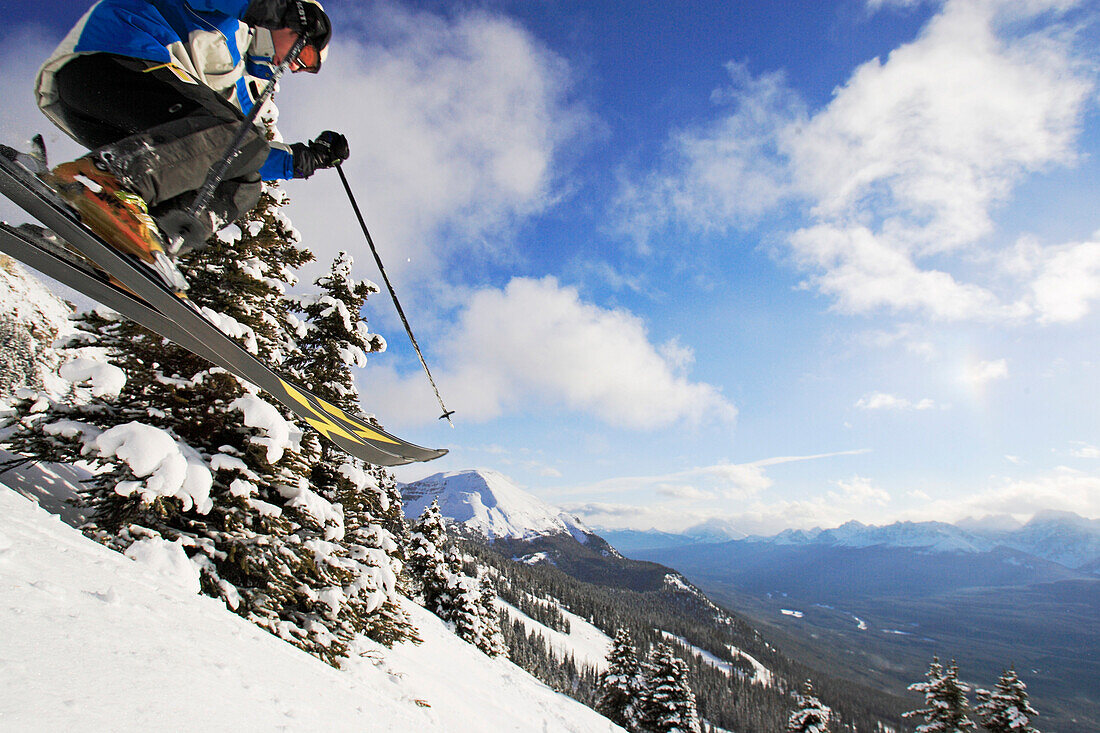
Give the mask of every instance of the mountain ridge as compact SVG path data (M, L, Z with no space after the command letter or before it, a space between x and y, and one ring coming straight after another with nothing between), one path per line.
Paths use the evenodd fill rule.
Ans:
M539 536L567 534L582 544L595 534L576 517L518 488L504 475L490 468L437 473L420 480L399 485L405 502L406 515L413 521L434 501L438 501L442 514L467 531L480 533L489 539L532 539Z
M612 544L626 552L663 549L696 544L725 544L738 542L782 546L820 546L838 548L858 548L881 547L905 548L932 553L959 552L971 554L990 553L999 549L1016 551L1075 570L1097 573L1100 562L1100 521L1066 511L1045 511L1038 513L1024 524L1008 522L1006 517L968 518L955 524L934 521L920 522L901 521L886 525L868 525L852 520L834 528L790 529L768 536L756 535L714 542L693 534L691 529L681 533L629 530L599 530Z

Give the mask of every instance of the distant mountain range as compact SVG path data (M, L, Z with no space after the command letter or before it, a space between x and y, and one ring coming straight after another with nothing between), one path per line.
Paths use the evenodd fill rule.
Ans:
M724 543L732 540L781 546L817 546L835 548L905 548L930 553L989 553L998 549L1018 552L1075 570L1100 573L1100 520L1091 520L1070 512L1047 511L1037 514L1023 526L1009 517L991 517L977 520L967 519L955 524L936 522L900 522L884 526L874 526L852 521L833 529L788 530L773 536L734 537L732 530L720 531L715 525L695 527L678 534L655 531L617 530L599 530L602 537L626 554L695 545Z
M641 592L660 591L674 577L683 577L727 608L752 618L759 629L767 629L778 649L806 664L897 695L922 677L933 655L957 659L970 681L989 687L1008 664L1017 665L1051 731L1080 733L1100 729L1100 656L1100 522L1064 512L1042 512L1023 525L1009 517L970 518L955 524L928 522L871 526L852 521L834 529L789 530L770 537L744 537L726 523L712 522L678 533L590 529L575 517L519 489L502 475L490 470L438 474L402 487L408 517L415 519L434 499L459 533L486 540L494 553L531 565L548 564L583 582Z
M1044 730L1082 732L1100 730L1100 522L1066 512L1043 512L1022 525L1005 517L970 519L954 524L901 522L881 527L850 522L834 529L790 530L771 536L708 543L685 535L601 532L627 556L657 562L676 569L715 600L752 618L758 625L788 636L783 650L806 661L856 679L872 680L895 693L920 677L934 654L957 660L969 680L988 686L1005 666L1016 664L1046 722Z

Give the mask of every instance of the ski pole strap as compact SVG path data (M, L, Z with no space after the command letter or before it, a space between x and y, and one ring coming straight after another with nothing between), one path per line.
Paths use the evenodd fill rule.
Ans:
M261 109L274 93L279 80L291 64L295 62L307 43L307 37L301 34L287 55L276 69L259 97L254 103L249 113L240 124L236 134L222 155L221 161L208 175L187 213L196 220L209 205L217 187L223 180L229 169L240 153L240 147L258 116ZM177 251L179 242L172 242L171 251Z
M341 164L335 166L370 249L397 311L422 366L433 389L438 402L443 412L439 419L446 419L453 429L454 425L450 418L455 412L447 410L439 391L405 314L400 304L393 286L385 270L382 260L370 234Z

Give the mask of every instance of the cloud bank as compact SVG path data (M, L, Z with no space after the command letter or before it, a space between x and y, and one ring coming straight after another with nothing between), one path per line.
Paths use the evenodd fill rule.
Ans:
M672 224L706 232L753 225L785 204L801 206L805 223L788 237L786 254L808 277L807 283L832 299L835 309L846 313L915 312L937 320L1005 320L1072 321L1084 316L1100 293L1100 273L1095 242L1034 249L1031 261L1006 285L990 275L987 263L1009 258L1011 248L995 243L995 215L1028 176L1075 164L1084 115L1094 103L1096 71L1061 15L1081 4L1064 0L947 0L914 41L858 67L825 107L809 112L778 73L752 79L741 66L731 64L732 86L715 97L730 107L718 120L671 135L661 167L622 189L617 210L624 230L641 237ZM1068 288L1056 286L1068 277Z
M1071 511L1087 517L1100 517L1100 475L1062 466L1049 471L1018 479L995 478L985 487L971 494L934 501L923 491L889 491L870 478L858 475L831 481L817 493L796 499L769 497L765 494L740 496L734 504L716 502L713 495L703 502L689 492L666 492L660 501L594 501L564 506L590 525L609 528L654 529L677 532L707 521L719 521L724 525L744 534L771 535L790 528L803 529L835 527L853 519L869 524L883 525L899 521L957 521L964 518L1011 514L1021 519L1043 510Z
M454 328L440 340L437 351L444 368L435 376L449 403L465 420L481 421L495 418L512 411L567 410L582 412L619 427L650 429L682 421L697 423L708 420L733 421L737 411L715 386L690 380L687 374L693 354L674 341L654 344L643 321L629 311L604 308L583 300L577 290L549 277L539 279L515 278L504 289L486 288L475 291L459 311ZM422 374L399 375L391 369L371 367L364 374L380 411L410 420L430 418L437 412Z
M278 98L281 130L288 139L307 139L328 128L347 134L352 156L344 165L387 264L397 277L436 277L457 254L486 254L503 249L504 235L516 220L549 207L557 195L556 165L567 147L591 121L587 114L572 98L570 67L518 24L503 16L477 11L459 11L447 16L381 2L337 9L334 23L339 30L323 71L315 77L296 76L284 82ZM322 261L362 238L336 175L324 171L306 183L291 183L291 216Z

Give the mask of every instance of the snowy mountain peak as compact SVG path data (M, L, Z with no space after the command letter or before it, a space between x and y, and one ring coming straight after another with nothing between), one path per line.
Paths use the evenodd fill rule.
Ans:
M700 542L723 542L731 540L744 539L747 535L738 529L733 521L718 518L711 518L685 530L684 534Z
M471 531L479 533L489 538L531 539L540 536L568 534L585 544L591 531L577 518L518 488L510 479L496 471L481 469L435 474L421 480L401 486L407 517L416 519L432 501L438 501L443 516Z

